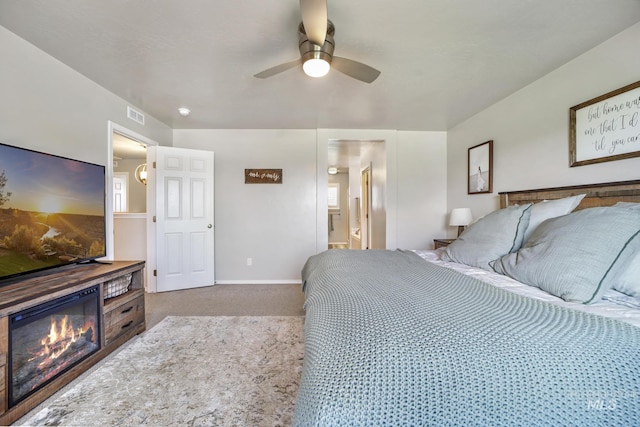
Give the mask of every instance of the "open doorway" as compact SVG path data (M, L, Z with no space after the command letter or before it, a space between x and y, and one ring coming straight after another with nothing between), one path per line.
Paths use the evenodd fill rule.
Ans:
M146 213L146 176L143 171L146 171L146 164L147 144L137 141L117 132L113 132L112 136L113 148L113 193L114 213Z
M328 211L328 249L339 248L362 249L385 248L386 242L386 148L384 140L328 140L328 177L327 181ZM341 198L338 206L332 205L337 197Z
M121 260L147 260L147 212L146 205L147 199L146 184L141 179L139 166L146 163L146 156L147 146L159 144L128 129L109 121L108 156L109 161L107 168L106 232L113 238L107 239L107 258Z
M112 135L113 153L113 173L111 182L112 192L114 259L123 260L145 260L147 256L147 249L146 180L146 175L142 172L146 170L147 145L114 130Z

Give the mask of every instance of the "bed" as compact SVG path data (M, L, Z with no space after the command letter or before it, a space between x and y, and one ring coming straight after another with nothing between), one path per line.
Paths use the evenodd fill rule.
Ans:
M617 183L500 193L501 208L474 223L450 246L436 250L330 250L310 257L301 272L305 297L305 356L293 423L298 426L547 425L640 425L640 201L640 180Z

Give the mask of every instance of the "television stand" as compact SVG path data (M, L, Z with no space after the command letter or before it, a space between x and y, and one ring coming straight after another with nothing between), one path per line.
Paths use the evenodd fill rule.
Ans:
M49 274L17 281L0 287L0 425L9 425L28 412L61 388L133 337L145 330L145 296L143 276L145 261L114 261L110 264L96 263L76 264L75 268L51 270ZM90 288L99 284L99 315L101 322L100 349L9 409L8 398L10 375L8 371L9 343L9 316L40 304L69 295L75 292ZM110 284L131 274L131 282L128 290L124 294L104 300Z

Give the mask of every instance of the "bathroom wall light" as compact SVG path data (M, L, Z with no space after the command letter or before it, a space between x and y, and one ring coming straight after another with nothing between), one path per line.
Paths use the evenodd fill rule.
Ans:
M327 169L327 173L333 175L337 174L338 172L338 168L336 167L330 167Z
M145 185L147 184L147 165L148 164L144 163L138 166L135 171L134 176L135 174L135 179L142 184Z

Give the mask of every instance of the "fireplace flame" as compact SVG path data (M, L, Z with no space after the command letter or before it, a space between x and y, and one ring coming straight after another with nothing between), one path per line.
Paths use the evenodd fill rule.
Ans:
M36 355L44 359L39 365L42 366L46 365L57 358L68 350L70 346L78 340L88 329L94 327L91 321L80 327L75 330L67 314L58 322L54 316L51 317L49 332L40 342L42 346L41 351Z

